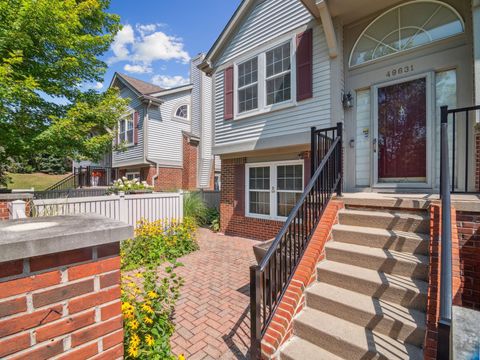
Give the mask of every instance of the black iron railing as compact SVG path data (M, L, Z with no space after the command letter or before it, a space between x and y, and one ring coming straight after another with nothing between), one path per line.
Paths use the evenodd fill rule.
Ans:
M261 340L290 282L321 217L327 206L334 192L340 193L342 184L342 126L340 122L337 127L321 130L312 129L312 170L313 174L301 197L291 212L282 228L259 265L251 266L250 271L251 340L251 359L258 359L260 355Z
M452 311L452 243L451 239L452 235L451 212L450 177L449 146L448 136L447 107L442 107L441 140L441 185L440 194L442 202L441 219L441 234L440 275L440 315L438 325L438 352L440 360L445 360L449 359L450 332Z
M472 120L475 111L480 111L480 105L470 107L450 109L446 106L441 107L441 123L447 123L451 118L451 152L449 153L451 157L450 186L452 193L465 193L478 192L480 189L474 189L475 186L474 171L472 164L472 136L475 136L471 133L472 127ZM463 164L459 163L459 158L458 153L463 153ZM460 134L463 132L462 140L460 141Z
M84 187L103 187L110 186L116 177L115 169L108 167L89 166L85 167L75 168L75 174L77 178L77 187L83 188Z
M76 188L78 184L78 177L74 172L63 179L47 188L43 191L63 191Z

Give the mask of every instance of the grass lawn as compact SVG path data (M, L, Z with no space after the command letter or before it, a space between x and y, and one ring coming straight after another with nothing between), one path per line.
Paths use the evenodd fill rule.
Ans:
M14 189L29 189L33 187L37 192L43 190L59 181L70 174L58 175L53 175L41 173L23 174L18 174L8 173L9 177L11 178L11 181L7 188Z

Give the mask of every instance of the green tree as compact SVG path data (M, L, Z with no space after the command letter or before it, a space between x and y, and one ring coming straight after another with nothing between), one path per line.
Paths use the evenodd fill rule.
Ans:
M101 81L108 66L98 58L107 51L120 27L119 16L108 13L109 0L0 0L0 145L4 150L3 159L31 158L47 147L49 151L66 157L98 159L111 144L116 119L125 109L125 102L117 97L114 90L101 94L90 91L83 93L81 85Z

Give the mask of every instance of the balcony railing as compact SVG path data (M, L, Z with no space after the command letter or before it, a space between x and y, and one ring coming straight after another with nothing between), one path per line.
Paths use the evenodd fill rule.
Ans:
M340 122L337 127L320 130L311 129L312 147L311 151L312 163L312 176L301 197L291 212L285 223L259 265L251 266L250 271L251 341L251 359L257 359L261 356L261 340L272 319L275 312L283 297L299 263L334 192L341 193L342 183L342 126Z

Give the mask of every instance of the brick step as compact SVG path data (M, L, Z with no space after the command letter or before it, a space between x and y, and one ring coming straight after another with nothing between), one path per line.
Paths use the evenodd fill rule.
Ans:
M280 359L283 360L341 360L343 359L319 347L310 342L309 342L295 336L285 345L280 354Z
M344 319L378 333L418 346L422 346L424 340L426 319L424 313L413 309L408 309L398 304L379 299L338 287L323 283L316 283L307 289L306 294L306 298L307 306L313 309L319 310L334 316Z
M334 240L338 242L360 245L416 254L428 255L429 249L429 236L425 234L418 234L410 232L406 232L397 230L390 230L360 226L336 224L332 230Z
M294 331L295 335L333 354L342 358L351 360L370 359L386 359L384 360L403 359L418 360L423 359L423 353L420 348L378 333L365 328L345 320L311 308L306 307L294 320Z
M343 209L338 212L339 223L343 225L361 226L366 227L378 228L386 230L397 230L407 232L413 232L427 234L429 233L430 220L428 214L421 214L408 212L392 211L352 210L354 209Z
M330 241L325 246L326 258L329 260L348 264L365 268L379 271L390 274L394 274L424 280L428 280L428 257L421 255L417 255L382 249L344 243L334 241Z
M425 311L427 300L428 283L421 280L413 279L398 275L390 274L334 261L326 260L317 265L318 282L319 281L383 300L396 303L406 307Z

